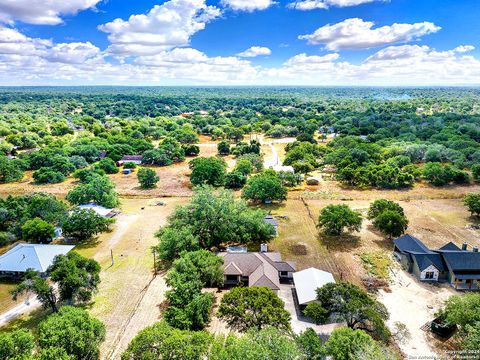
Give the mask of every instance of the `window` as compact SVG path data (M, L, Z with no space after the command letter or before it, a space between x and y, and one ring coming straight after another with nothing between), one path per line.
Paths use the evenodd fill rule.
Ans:
M425 273L425 279L429 280L430 279L434 279L434 273L433 271L429 271Z
M286 271L281 271L280 274L280 276L287 277L288 276L288 272Z
M238 281L238 276L236 275L227 275L226 277L226 281Z

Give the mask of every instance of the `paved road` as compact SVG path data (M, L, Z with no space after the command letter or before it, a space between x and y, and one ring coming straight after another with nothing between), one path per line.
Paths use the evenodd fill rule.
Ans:
M7 324L11 321L25 314L27 314L39 308L41 304L36 297L31 297L30 301L25 301L17 305L13 308L4 313L0 314L0 327L1 327Z

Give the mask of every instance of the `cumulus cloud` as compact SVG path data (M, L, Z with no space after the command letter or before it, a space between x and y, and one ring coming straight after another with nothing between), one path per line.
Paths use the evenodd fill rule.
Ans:
M299 10L304 10L302 11L317 9L327 9L331 7L349 7L377 1L387 1L385 0L301 0L299 1L293 2L287 5L289 8L293 8Z
M24 0L2 0L0 3L0 21L6 23L12 23L17 20L27 23L42 25L56 25L63 22L61 15L75 14L80 11L95 7L101 0L50 0L46 1Z
M373 28L374 23L369 21L365 21L359 18L351 18L332 25L328 24L319 28L312 34L301 35L297 38L305 40L310 44L315 45L323 44L327 50L356 49L363 49L383 46L401 42L407 42L418 38L425 35L439 31L441 28L430 22L425 22L410 24L401 24L395 23L390 26L385 26Z
M252 12L258 10L264 10L276 3L272 0L221 0L222 5L236 11L241 11Z
M29 38L14 28L0 27L0 85L118 84L155 85L203 84L282 85L424 85L480 84L480 60L467 53L475 48L471 45L462 44L452 49L440 51L425 45L407 44L386 47L376 52L358 64L345 61L335 52L319 55L312 55L301 53L286 59L282 65L274 67L254 66L248 59L237 56L211 56L194 48L178 47L163 50L154 54L135 56L132 61L120 62L111 61L100 49L90 42L54 43L47 39Z
M118 18L113 21L98 27L101 31L109 33L108 38L111 43L108 49L110 53L123 56L134 55L150 55L181 46L185 46L189 44L191 36L204 28L207 23L220 16L220 10L213 6L207 6L204 0L171 0L159 5L155 5L147 14L131 15L128 20Z
M42 57L51 62L55 62L75 64L79 64L83 63L89 59L94 58L100 54L100 49L89 42L84 43L80 42L74 42L70 43L61 43L54 46L50 48L46 51Z
M249 57L264 56L269 55L271 54L271 50L269 48L260 46L252 46L246 50L237 54L238 56L243 57Z

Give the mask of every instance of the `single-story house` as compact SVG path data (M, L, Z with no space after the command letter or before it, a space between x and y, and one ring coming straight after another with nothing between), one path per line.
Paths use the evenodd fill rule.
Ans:
M120 166L127 162L132 162L138 165L142 164L143 156L144 155L124 155L116 164Z
M277 220L272 216L274 215L269 214L265 216L264 221L269 224L270 224L274 227L275 231L275 235L278 235L278 228L279 224Z
M420 281L431 282L447 282L456 289L461 290L476 290L480 289L480 254L477 247L473 247L471 251L468 248L468 244L464 243L461 248L452 242L446 244L440 248L435 250L430 249L423 244L420 240L409 234L406 234L394 240L394 256L401 264L404 269L417 277Z
M279 283L291 281L293 272L295 271L295 267L294 263L282 261L280 253L274 252L227 252L218 253L224 260L224 286L235 286L241 284L248 286L264 286L276 291L280 290Z
M40 244L28 244L22 243L15 246L0 257L0 276L17 276L22 274L28 269L32 269L41 273L45 273L57 255L65 255L75 247L72 245L62 245Z
M90 203L88 204L83 204L78 206L79 209L90 210L92 210L99 215L103 217L111 218L117 215L119 213L113 209L106 208L102 206L95 203Z
M309 304L313 302L317 301L317 297L316 290L320 288L329 283L335 283L335 279L331 273L324 271L312 267L301 271L293 273L293 281L295 286L295 290L300 307L304 307Z

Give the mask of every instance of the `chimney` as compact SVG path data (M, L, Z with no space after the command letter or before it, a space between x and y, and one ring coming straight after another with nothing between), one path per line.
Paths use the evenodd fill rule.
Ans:
M479 249L478 246L474 246L473 248L473 252L478 252Z
M468 246L468 245L465 241L462 245L462 250L466 251Z
M260 252L265 253L263 252L268 252L268 245L266 243L262 243L260 246Z

